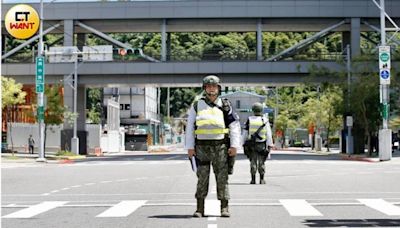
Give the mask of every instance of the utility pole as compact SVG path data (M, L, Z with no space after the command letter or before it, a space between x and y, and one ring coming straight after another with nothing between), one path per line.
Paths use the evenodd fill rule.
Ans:
M320 99L320 86L319 84L317 88L318 98L318 105L319 103L317 121L315 133L315 140L314 147L315 151L321 151L322 149L322 141L320 129L321 127L320 118L321 114Z
M353 137L351 134L353 123L353 118L350 112L350 107L351 87L351 62L350 45L346 45L347 63L347 76L348 84L347 111L346 122L347 130L346 149L346 153L350 155L351 154L353 154Z
M73 54L77 56L76 57L74 63L74 73L73 86L74 94L73 107L73 111L76 115L77 111L77 101L78 81L78 77L77 73L78 67L78 54L76 53ZM79 139L77 136L77 118L74 118L73 133L73 137L71 140L71 150L73 154L79 155Z
M45 63L43 55L43 0L41 0L40 3L40 13L39 44L38 56L36 64L37 64L37 71L38 71L38 68L39 60L42 64L42 85L38 87L38 82L36 86L37 96L37 114L39 126L39 156L37 160L35 161L42 162L46 162L45 155L45 151L44 144L45 146L44 137L45 132L44 123L44 91L45 87L44 78L45 73L44 70L44 63ZM37 75L39 73L38 72L36 72ZM42 89L37 89L40 88Z
M391 129L388 129L388 122L390 110L389 103L389 96L390 74L390 46L386 46L386 27L385 22L386 18L385 13L385 0L380 0L380 15L381 37L381 45L379 48L379 61L380 75L379 73L380 81L380 98L382 117L382 123L383 125L381 130L379 130L379 157L381 161L386 161L391 160L392 155L391 151L392 135Z

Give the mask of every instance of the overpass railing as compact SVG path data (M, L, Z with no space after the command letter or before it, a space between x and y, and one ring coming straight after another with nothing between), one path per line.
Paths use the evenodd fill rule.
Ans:
M273 54L263 55L263 60L257 60L257 55L253 52L243 53L232 51L228 52L223 50L219 50L212 53L173 53L166 56L166 62L189 62L212 61L219 61L217 62L226 61L226 62L233 61L264 61L279 51L274 52ZM297 53L278 61L337 61L335 62L343 61L346 56L345 54L336 52L330 53ZM2 63L34 63L37 52L36 50L22 50L3 60ZM121 55L116 52L113 56L113 62L146 62L148 61L135 54L127 55ZM377 59L377 51L372 49L362 49L361 51L363 58L372 60ZM400 61L400 52L396 50L392 50L392 60ZM145 52L145 54L156 59L160 60L162 59L160 54L148 53Z

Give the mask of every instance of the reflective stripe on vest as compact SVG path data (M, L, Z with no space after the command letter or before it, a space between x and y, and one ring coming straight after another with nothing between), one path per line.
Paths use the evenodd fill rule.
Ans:
M263 118L260 116L250 116L249 119L249 134L248 139L250 139L252 134L256 132L260 126L261 126L266 123L265 119L263 123ZM261 139L257 138L256 141L265 141L266 139L266 135L267 131L265 127L265 125L260 131L258 135L262 138Z
M220 140L225 138L225 134L229 133L229 129L225 129L224 115L222 111L217 107L211 107L203 100L199 100L197 106L196 124L196 128L195 132L197 139L204 140ZM219 104L222 101L219 99Z

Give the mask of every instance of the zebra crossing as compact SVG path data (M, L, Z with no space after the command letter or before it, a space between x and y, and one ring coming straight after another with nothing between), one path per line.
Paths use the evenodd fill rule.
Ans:
M360 206L375 210L379 215L394 216L400 216L400 202L392 202L382 199L356 199L351 203L342 204L338 203L311 203L304 199L282 199L275 203L230 203L231 207L250 206L257 206L259 209L261 205L266 208L273 206L280 206L284 208L289 216L298 217L318 217L329 216L319 211L318 207L323 205L340 206L347 205ZM69 207L93 207L96 205L77 205L72 202L66 201L46 201L31 205L16 205L18 204L3 205L2 208L24 208L3 216L1 218L10 219L22 219L31 218L58 208ZM194 206L194 203L153 203L146 200L125 200L114 204L100 205L103 207L109 207L99 214L94 217L99 218L110 218L127 217L131 215L140 208L148 206ZM220 202L217 200L206 200L205 207L205 214L211 217L219 217Z

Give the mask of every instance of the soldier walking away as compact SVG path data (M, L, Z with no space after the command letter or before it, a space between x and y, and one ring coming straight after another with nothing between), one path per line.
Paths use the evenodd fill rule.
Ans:
M29 153L35 154L34 153L34 148L35 142L31 134L28 139Z
M195 197L197 200L197 208L192 217L204 217L204 205L205 199L208 193L210 170L210 165L212 165L216 179L217 187L217 197L221 202L221 217L230 217L228 202L230 198L228 186L228 163L233 164L233 162L228 162L228 158L236 157L237 149L241 147L240 128L239 117L233 110L230 102L226 99L222 99L219 97L221 89L220 80L217 76L209 75L203 79L203 89L205 92L205 96L194 102L189 111L186 132L185 148L188 150L188 155L190 159L195 155L198 165L197 172L196 172L198 179Z
M253 104L252 109L254 115L249 117L246 122L244 130L242 134L242 139L244 143L244 151L250 161L251 180L250 184L256 184L256 173L258 169L260 176L260 184L266 184L264 177L265 173L265 162L267 158L270 151L274 146L272 139L272 133L268 117L263 115L263 105L257 102Z

